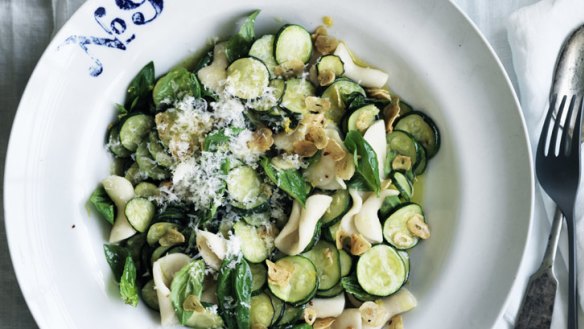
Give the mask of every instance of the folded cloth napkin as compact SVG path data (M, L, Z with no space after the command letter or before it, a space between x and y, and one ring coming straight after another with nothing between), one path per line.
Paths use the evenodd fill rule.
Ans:
M584 23L584 0L543 0L535 4L521 9L512 14L508 22L508 38L512 52L514 68L517 78L522 108L529 134L531 144L534 155L545 116L547 112L549 94L556 59L564 40L575 28ZM576 229L578 233L577 239L578 257L577 261L580 272L578 279L580 307L584 310L584 220L583 215L584 206L577 207L576 214L577 222ZM539 187L536 191L536 200L543 199L547 217L551 220L556 206ZM562 256L567 255L567 248L560 248ZM562 257L561 266L566 266L566 257Z

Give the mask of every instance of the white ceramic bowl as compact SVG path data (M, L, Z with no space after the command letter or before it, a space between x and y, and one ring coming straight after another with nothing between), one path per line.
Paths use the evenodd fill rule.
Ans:
M101 248L107 236L105 225L86 210L86 200L98 182L107 175L110 159L103 145L107 125L114 117L114 103L122 102L127 84L144 64L153 60L159 75L186 58L196 55L214 36L224 37L235 31L235 21L257 7L263 10L256 25L258 33L273 31L284 22L295 22L312 29L321 23L322 16L329 15L335 20L331 33L345 40L362 58L390 73L390 87L415 106L430 114L440 128L443 140L440 152L430 163L425 182L424 205L433 233L432 238L415 249L412 256L412 274L408 286L419 299L419 306L406 316L406 328L488 328L493 325L504 307L522 257L532 210L533 176L525 130L516 97L500 64L480 34L450 2L438 0L309 1L301 0L290 2L261 0L241 1L216 0L212 1L172 0L116 1L128 8L119 8L114 1L89 0L55 37L37 66L20 104L11 135L5 175L5 204L7 232L14 266L25 298L40 327L51 329L80 328L157 328L157 316L140 306L136 309L122 305Z

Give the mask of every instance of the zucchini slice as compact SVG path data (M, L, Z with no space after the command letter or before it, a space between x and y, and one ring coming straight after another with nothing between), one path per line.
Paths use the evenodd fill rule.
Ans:
M328 290L324 290L318 291L316 296L320 298L330 298L335 297L344 292L344 289L340 282Z
M264 293L251 297L250 317L251 328L268 328L271 324L275 311L270 298L267 294Z
M268 112L281 103L283 95L285 90L286 84L285 80L281 79L272 79L270 82L268 87L271 88L270 93L267 93L257 100L251 103L251 107L256 111L261 112Z
M386 220L383 227L383 234L386 241L395 248L403 250L412 248L418 243L419 239L408 230L407 223L413 216L418 215L423 216L423 210L418 204L412 203L408 203L398 209L389 216Z
M268 291L267 292L271 300L272 306L274 310L274 314L270 325L274 325L278 323L283 316L286 306L284 302L278 298L276 297Z
M404 283L406 278L406 272L403 260L395 249L386 245L381 244L373 247L363 254L359 259L356 270L357 280L364 291L372 295L379 296L388 296L399 290Z
M366 96L365 90L357 83L345 78L338 79L325 89L321 97L330 101L331 107L325 114L328 119L338 123L344 115L346 109L345 98L352 93L356 92Z
M249 56L257 58L261 60L265 64L269 71L272 77L274 74L274 68L277 64L274 55L274 42L275 38L274 35L268 34L256 40L252 45L249 51Z
M307 63L311 57L313 45L310 33L304 28L302 26L290 24L291 25L284 25L277 34L274 48L274 56L278 64L293 60L298 60L303 63Z
M301 113L303 114L308 112L305 101L307 97L315 95L315 88L310 81L304 79L294 78L286 81L286 87L281 102L281 106L292 112L297 113Z
M427 153L425 149L422 145L418 145L418 156L417 154L418 159L417 163L414 166L413 171L415 175L421 175L425 172L427 165L428 160Z
M155 214L156 209L153 203L147 199L139 197L131 200L126 204L125 210L125 214L129 222L137 231L141 233L146 231L150 225Z
M396 186L399 191L401 196L407 201L409 201L412 197L414 192L413 189L413 185L410 181L402 172L396 171L391 174L392 183Z
M230 197L232 205L238 208L249 210L257 207L263 204L267 201L267 197L263 193L263 185L256 171L248 166L239 166L230 171L227 178L227 190Z
M392 195L394 196L388 196L384 199L381 207L379 211L379 216L383 218L387 218L390 214L402 204L402 202L398 196Z
M348 211L352 203L351 198L347 190L337 190L332 196L332 201L330 206L321 219L322 223L325 228L333 225L339 222L344 214Z
M256 99L263 95L269 84L270 72L264 63L258 59L250 57L245 57L235 61L227 68L226 91L232 95L241 99L247 100Z
M346 131L356 130L362 134L366 133L365 132L376 120L380 111L375 105L371 104L362 107L356 110L348 116Z
M246 260L251 263L260 263L267 259L268 255L271 253L271 249L268 244L260 230L265 230L265 227L254 227L247 224L242 221L238 221L233 227L235 235L241 240L241 252Z
M405 131L411 134L414 138L417 141L426 149L428 158L432 158L438 151L440 146L440 134L437 127L431 118L421 112L413 111L408 114L400 118L395 125L395 129Z
M310 259L316 267L318 272L319 282L318 290L327 290L335 286L341 280L341 269L338 249L331 243L324 241L320 241L310 250L302 255L309 259Z
M276 262L273 266L289 273L288 279L283 281L276 281L272 280L268 276L268 286L270 290L274 295L282 300L295 306L301 305L309 301L316 293L319 283L319 279L316 267L307 257L298 256L289 256L282 258Z
M390 167L393 171L392 164L393 159L397 154L408 157L410 158L412 166L414 167L418 164L419 158L418 159L419 151L418 147L419 145L413 137L413 136L406 132L398 130L395 130L390 133L386 137L388 153L389 154L393 152L393 157L388 159Z
M142 288L141 291L141 295L142 299L148 307L152 309L152 310L159 311L159 304L158 300L157 293L154 286L154 282L151 278Z
M409 278L410 270L410 257L408 252L403 250L398 250L398 253L404 263L405 270L406 272L406 276L405 280L406 282Z
M123 147L130 151L135 152L140 144L145 140L154 124L154 119L150 116L143 114L137 114L127 118L123 123L120 129L119 136L120 141Z
M302 305L295 307L287 304L280 320L277 324L278 326L287 328L287 326L285 325L290 325L296 322L297 322L303 318L304 309L304 305Z
M255 295L260 294L263 289L267 281L267 269L263 263L255 264L251 263L253 264L249 264L252 275L252 294Z
M351 271L353 263L353 260L351 255L344 250L342 249L340 250L339 251L340 264L341 272L341 276L344 277L349 275Z
M338 56L334 55L326 55L319 58L316 65L317 72L322 72L328 70L334 72L335 76L340 77L344 72L344 64L342 60Z

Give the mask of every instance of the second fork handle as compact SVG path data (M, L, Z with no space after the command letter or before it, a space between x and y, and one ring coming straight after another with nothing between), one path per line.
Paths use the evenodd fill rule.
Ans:
M569 249L568 262L569 269L568 300L568 329L578 329L578 312L577 289L577 281L576 283L577 271L576 253L577 251L575 237L575 233L574 212L565 215L568 234L568 245Z

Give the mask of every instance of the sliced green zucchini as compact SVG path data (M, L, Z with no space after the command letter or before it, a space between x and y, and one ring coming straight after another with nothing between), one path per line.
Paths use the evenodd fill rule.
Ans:
M419 155L418 145L414 138L409 133L402 131L398 130L394 130L388 134L386 139L387 141L388 157L390 152L394 152L394 155L397 154L408 157L410 158L412 166L416 165L418 161L418 153ZM393 159L388 159L391 166Z
M321 219L322 223L325 228L335 224L339 222L344 214L348 211L352 203L351 198L347 190L337 190L332 196L332 201L330 206Z
M338 249L331 243L324 241L319 241L312 249L302 255L313 261L312 262L318 270L319 283L318 290L328 290L337 284L341 278L341 269Z
M168 232L173 230L177 231L179 227L177 224L165 222L159 222L151 225L147 233L147 242L151 247L157 244L161 238L163 238Z
M247 224L242 221L238 221L233 227L235 235L241 240L241 252L246 260L252 263L260 263L267 259L271 251L270 247L262 236L261 230L266 229L262 227L258 228L254 227Z
M265 64L258 59L250 57L242 58L235 61L227 68L226 91L232 95L241 99L247 100L256 99L263 95L269 83L270 74Z
M152 202L145 198L137 197L139 198L134 198L127 203L125 209L125 214L129 222L132 226L136 230L141 233L146 231L150 225L155 214L156 208Z
M264 293L251 297L250 317L251 328L268 328L271 324L275 311L272 304L270 297Z
M399 197L400 196L388 196L384 199L380 209L379 214L381 218L386 218L396 209L402 204L402 202Z
M406 102L401 99L399 99L400 114L403 115L407 114L414 111L413 107Z
M372 104L361 107L349 115L347 122L347 131L356 130L363 134L376 120L380 111L375 105Z
M168 169L161 166L154 160L148 150L146 142L142 142L137 149L135 154L136 158L136 162L138 165L140 172L152 179L157 180L162 180L166 179L170 177L170 173Z
M232 202L231 202L235 207L243 209L250 209L255 208L263 204L267 201L267 198L263 192L263 185L258 175L255 170L248 166L239 166L230 171L227 178L227 190Z
M120 137L120 128L119 124L114 124L110 129L108 135L108 139L107 146L111 153L117 157L121 158L125 158L130 156L132 152L124 147L121 142Z
M286 81L282 79L272 79L269 84L270 92L263 95L257 100L251 103L251 107L256 111L262 112L266 112L270 113L277 106L281 103L283 95L285 91L286 85Z
M397 188L400 193L401 196L407 201L409 201L412 197L414 192L413 189L413 185L410 181L403 173L398 171L394 171L391 175L392 182Z
M333 121L338 123L344 115L346 108L345 99L352 93L356 92L366 96L365 90L357 83L343 77L342 79L338 79L325 89L321 97L330 101L332 107L325 113L326 117Z
M319 58L316 65L317 72L322 72L328 70L334 72L336 77L340 77L344 72L344 64L338 56L334 55L326 55Z
M159 304L156 290L155 289L154 282L151 278L142 288L141 291L141 295L142 299L148 307L152 309L152 310L159 311Z
M422 145L418 145L418 160L413 169L414 174L418 175L422 175L425 171L427 166L428 159L427 157L427 153L425 149Z
M280 320L277 324L279 326L283 326L290 325L297 322L303 318L304 309L304 305L300 305L296 307L290 305L286 305L285 309L282 316Z
M344 277L349 275L351 271L353 263L353 261L352 256L348 254L345 250L341 249L340 251L339 249L340 266L341 270L341 276Z
M257 226L268 225L270 222L270 212L260 212L258 213L252 212L242 215L243 220L248 224L253 226ZM266 201L265 205L269 205ZM257 208L261 208L263 206L261 206Z
M317 297L324 298L330 298L335 297L344 292L344 289L340 282L331 288L327 290L319 290L316 295Z
M307 97L315 95L315 88L309 80L303 79L295 78L286 81L286 87L282 99L281 106L292 112L297 113L301 113L303 114L308 112L305 100Z
M404 283L406 278L406 272L404 263L395 249L386 245L380 244L371 248L360 257L357 263L356 273L359 284L366 293L377 296L388 296L399 290Z
M277 64L274 55L274 42L275 38L274 35L267 34L256 40L252 45L249 51L249 56L257 58L261 60L267 67L272 77L274 76L274 68Z
M413 136L415 140L419 142L426 150L428 158L432 158L438 151L440 146L440 134L438 129L433 120L421 112L413 111L399 119L395 125L395 129L406 131Z
M289 279L284 282L275 282L268 279L268 286L270 290L274 295L282 300L295 306L304 304L312 298L315 294L319 284L319 280L317 270L315 266L308 258L301 256L288 256L278 260L273 266L287 271L290 275Z
M249 264L252 275L252 294L255 295L260 294L263 289L267 281L267 269L263 263L254 264Z
M151 183L147 182L141 182L134 188L134 192L137 197L147 198L160 196L160 192L159 188L155 185Z
M124 121L120 129L119 136L120 141L123 147L130 151L135 152L140 144L145 140L154 124L154 121L152 117L144 114L138 114L129 117Z
M147 145L148 150L153 158L156 162L158 164L162 166L167 168L171 167L174 163L174 161L172 157L165 149L157 135L157 131L152 131L149 136L149 141Z
M282 317L284 313L284 311L286 307L285 303L283 301L276 297L268 290L267 293L269 296L271 300L273 309L274 309L274 314L270 325L274 325L278 323Z
M330 226L325 229L323 235L325 239L331 242L335 242L336 240L336 233L337 231L340 227L340 222Z
M418 204L412 203L408 203L393 212L386 220L383 227L383 234L386 241L393 246L402 250L409 249L415 246L418 242L419 238L411 233L407 225L408 221L415 215L419 215L423 217L423 210Z
M405 270L406 272L406 276L405 280L407 281L409 277L410 269L410 257L408 252L403 250L398 250L398 253L404 263Z
M307 252L311 250L320 240L321 233L322 227L322 221L319 220L316 224L312 239L307 246L302 252Z
M281 64L288 61L294 60L298 60L303 63L307 63L311 57L313 45L310 33L304 28L302 26L289 24L291 25L284 25L279 31L276 36L274 54L277 63Z

